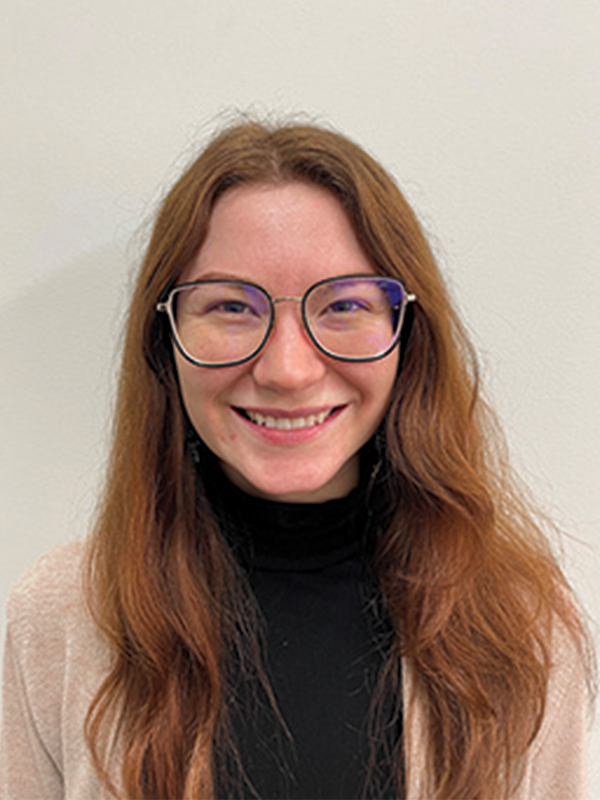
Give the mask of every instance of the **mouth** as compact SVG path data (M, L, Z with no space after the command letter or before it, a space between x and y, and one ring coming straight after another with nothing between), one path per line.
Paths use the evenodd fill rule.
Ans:
M321 425L342 410L343 406L335 406L328 410L322 411L301 416L280 416L273 414L263 414L259 412L247 409L239 408L235 408L236 412L257 426L271 429L288 431L315 427Z

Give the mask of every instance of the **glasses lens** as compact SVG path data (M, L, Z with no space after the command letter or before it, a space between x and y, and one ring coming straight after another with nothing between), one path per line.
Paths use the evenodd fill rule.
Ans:
M332 355L352 359L369 359L385 354L396 343L400 329L405 301L405 292L400 281L375 277L336 279L319 284L310 291L305 300L306 322L312 335L319 346Z
M271 320L271 307L267 295L257 287L239 282L208 282L180 288L174 296L173 313L177 337L182 348L193 359L208 365L235 362L247 358L259 348L268 332Z

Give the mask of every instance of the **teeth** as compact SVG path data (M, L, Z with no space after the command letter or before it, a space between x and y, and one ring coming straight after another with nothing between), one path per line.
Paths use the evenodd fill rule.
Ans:
M300 429L313 426L318 424L322 424L331 412L329 411L324 411L317 414L306 417L288 418L282 418L270 416L265 416L257 412L251 411L246 411L247 416L257 425L280 430L287 430Z

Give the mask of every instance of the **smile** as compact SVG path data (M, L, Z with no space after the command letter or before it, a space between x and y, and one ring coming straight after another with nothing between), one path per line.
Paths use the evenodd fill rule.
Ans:
M241 409L238 409L245 417L258 426L280 430L295 430L313 427L321 424L336 411L341 407L335 407L329 410L305 416L291 417L283 417L268 415L264 415L259 412Z

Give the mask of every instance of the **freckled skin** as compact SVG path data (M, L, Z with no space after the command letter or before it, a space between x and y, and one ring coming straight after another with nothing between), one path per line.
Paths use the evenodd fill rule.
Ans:
M398 349L379 361L351 364L330 359L315 348L304 331L298 303L278 303L274 329L265 348L250 362L234 367L212 369L196 367L175 353L184 405L199 435L219 458L231 480L246 491L264 497L291 502L318 502L347 494L358 481L358 450L375 432L389 405L398 363ZM316 281L338 275L376 273L359 243L341 204L327 190L298 181L285 184L243 187L228 191L217 201L204 245L186 270L181 282L206 278L234 278L251 281L264 287L273 297L300 296ZM306 409L328 410L341 405L343 410L299 442L281 432L272 435L240 416L234 408L288 412Z

